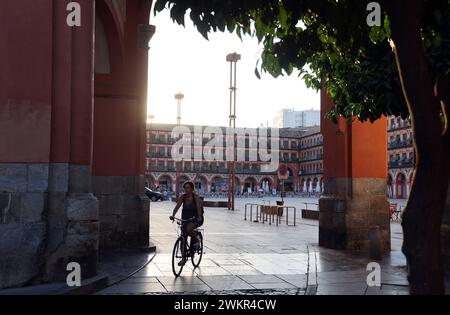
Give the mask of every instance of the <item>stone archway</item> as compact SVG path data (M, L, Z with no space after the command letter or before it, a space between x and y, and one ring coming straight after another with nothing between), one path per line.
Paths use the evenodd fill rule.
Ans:
M162 192L166 191L167 192L172 192L173 190L173 179L170 175L166 174L162 174L158 179L158 180L157 184Z
M312 182L313 184L312 178L308 177L306 180L306 188L308 193L312 193L313 192L312 190L313 186L312 188Z
M201 175L200 176L196 176L195 181L194 179L195 188L198 193L203 194L208 192L208 181L206 177L207 176Z
M389 198L393 198L394 196L394 183L392 175L389 172L387 179L387 194Z
M148 52L146 43L144 47L145 31L152 31L148 24L149 14L147 3L144 7L132 1L98 0L96 4L95 51L94 84L94 104L93 163L92 168L93 182L92 191L99 200L100 228L100 246L110 247L121 246L149 246L148 239L149 229L149 211L141 211L150 208L142 187L145 182L146 116L147 108ZM114 210L101 200L115 203ZM113 215L117 219L111 224ZM128 238L118 237L125 234Z
M244 193L252 193L256 191L257 189L257 184L258 182L255 177L251 176L248 176L244 181Z
M313 180L312 186L313 190L313 192L317 192L318 190L318 184L319 182L317 177L316 176Z
M210 192L215 193L222 193L227 191L227 181L224 177L220 176L214 176L211 180L211 188Z
M3 14L0 23L0 34L9 44L7 49L0 50L0 64L4 77L13 83L3 87L0 93L0 103L7 104L6 115L0 115L0 125L8 131L7 151L0 141L0 164L12 176L7 181L17 180L14 174L34 174L19 180L29 189L8 187L7 191L23 199L30 199L39 216L35 216L32 224L2 222L1 233L6 227L11 235L23 235L10 240L6 249L0 241L0 266L21 267L11 272L4 269L0 272L0 288L26 285L32 281L40 282L65 281L68 262L79 262L85 279L96 275L99 247L149 247L149 202L144 193L145 180L145 127L147 100L148 43L154 29L148 25L152 1L90 0L77 0L82 8L81 21L82 27L75 29L67 26L67 1L47 0L45 5L37 1L1 0L0 10ZM9 248L22 248L20 257L9 252ZM37 264L22 264L32 260ZM11 35L21 39L13 41ZM31 220L24 215L24 222Z
M273 186L273 182L272 178L266 176L261 179L259 186L263 189L265 193L270 193Z
M399 173L396 177L396 192L397 190L396 198L405 199L407 198L407 186L406 177L403 173Z

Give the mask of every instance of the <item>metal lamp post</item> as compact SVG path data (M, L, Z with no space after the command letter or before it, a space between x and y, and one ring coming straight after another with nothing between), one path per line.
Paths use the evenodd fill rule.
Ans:
M235 165L236 143L235 133L236 123L236 103L237 81L237 62L241 59L241 55L236 53L227 54L226 61L230 63L230 105L229 126L232 132L233 136L233 155L232 160L228 162L228 210L234 210L235 206L235 200L234 196L235 188Z
M181 125L181 103L184 98L184 96L181 92L175 95L175 99L177 100L177 126L180 127ZM180 194L179 179L179 171L178 162L176 161L175 160L176 179L175 178L176 190L176 198L178 199Z

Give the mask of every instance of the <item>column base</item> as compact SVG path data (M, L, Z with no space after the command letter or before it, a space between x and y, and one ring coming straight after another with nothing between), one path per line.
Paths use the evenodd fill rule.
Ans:
M93 191L99 200L100 218L100 247L107 248L115 248L124 247L133 248L148 247L150 243L149 229L150 223L150 201L144 193L145 176L98 176L93 178Z
M50 196L50 209L48 239L44 280L45 282L65 281L68 274L67 265L72 262L80 263L81 271L81 277L84 279L93 277L97 275L98 254L99 244L99 225L98 202L97 198L91 193L84 194L70 194L66 197L60 193L52 193Z
M319 246L335 249L356 251L369 255L373 255L377 256L382 255L390 251L390 219L389 206L386 195L386 183L384 179L372 178L335 178L333 179L328 179L325 184L325 194L319 199Z

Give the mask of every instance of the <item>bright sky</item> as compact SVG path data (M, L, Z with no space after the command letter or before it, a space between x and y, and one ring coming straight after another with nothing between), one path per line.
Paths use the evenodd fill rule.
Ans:
M152 15L150 22L156 26L156 33L150 43L149 64L149 115L154 115L153 123L176 123L176 101L173 96L180 91L185 95L182 105L182 124L210 125L228 126L229 106L229 65L226 61L226 55L235 52L241 54L242 60L238 62L237 76L237 127L258 127L262 124L272 126L275 115L279 110L286 108L294 108L295 110L320 109L320 97L314 90L307 89L302 80L295 73L289 77L274 78L268 74L263 74L260 81L255 74L255 66L262 50L256 38L246 37L242 41L234 34L217 32L209 35L209 42L201 36L187 16L185 28L171 21L169 11L163 11L155 17Z

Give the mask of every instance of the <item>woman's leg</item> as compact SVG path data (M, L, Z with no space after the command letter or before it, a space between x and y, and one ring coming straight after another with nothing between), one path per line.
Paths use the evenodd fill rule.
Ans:
M191 237L192 243L194 243L198 241L197 238L195 231L195 230L197 227L197 225L193 223L188 223L186 227L186 230L189 236Z

